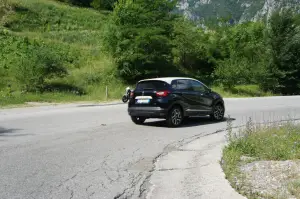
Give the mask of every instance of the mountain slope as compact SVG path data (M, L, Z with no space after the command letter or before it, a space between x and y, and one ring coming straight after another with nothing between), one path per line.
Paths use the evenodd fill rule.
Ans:
M261 19L265 17L269 17L272 12L276 9L286 7L294 7L300 5L300 0L181 0L177 8L187 16L193 19L203 19L225 17L229 17L236 22L250 21L255 21Z

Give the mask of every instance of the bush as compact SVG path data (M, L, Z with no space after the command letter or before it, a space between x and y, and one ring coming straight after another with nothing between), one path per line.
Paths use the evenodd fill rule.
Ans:
M34 40L32 41L25 37L16 37L7 33L0 34L0 45L1 49L0 56L1 60L0 65L0 76L9 76L9 78L4 78L7 84L11 84L9 82L17 81L22 88L27 91L43 91L45 84L48 79L65 76L68 73L64 65L68 61L70 61L70 56L66 56L66 54L60 54L58 51L59 48L50 48L47 44Z
M34 46L30 47L32 48L27 49L28 53L20 57L20 62L17 62L15 74L16 78L25 90L26 91L43 91L45 86L46 80L56 77L57 78L67 75L67 70L63 67L62 63L57 54L52 52L45 48Z
M217 66L214 72L214 76L217 80L217 82L222 84L226 87L231 88L235 85L242 84L258 84L265 75L266 67L268 58L267 57L267 49L265 39L265 25L259 22L252 23L247 23L238 25L231 27L219 30L218 41L218 47L221 52L221 58L217 59Z

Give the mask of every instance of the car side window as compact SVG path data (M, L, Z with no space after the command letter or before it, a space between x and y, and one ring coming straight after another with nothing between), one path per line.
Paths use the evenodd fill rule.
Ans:
M193 81L192 79L191 84L192 86L194 91L201 92L206 92L207 90L205 86L201 83L197 81Z
M188 80L174 80L171 85L173 89L180 90L191 91L193 90L192 86Z

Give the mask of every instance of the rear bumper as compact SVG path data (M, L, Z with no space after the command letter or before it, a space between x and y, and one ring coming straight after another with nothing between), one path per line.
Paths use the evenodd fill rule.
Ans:
M168 110L158 107L129 107L128 110L128 114L131 116L143 117L152 118L165 118L167 115Z

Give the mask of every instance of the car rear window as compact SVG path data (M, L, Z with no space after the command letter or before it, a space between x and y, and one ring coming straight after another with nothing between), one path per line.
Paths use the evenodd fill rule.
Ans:
M143 90L147 89L160 90L168 89L169 88L169 84L165 82L161 81L156 81L150 80L152 81L143 81L138 83L136 87L137 90Z

